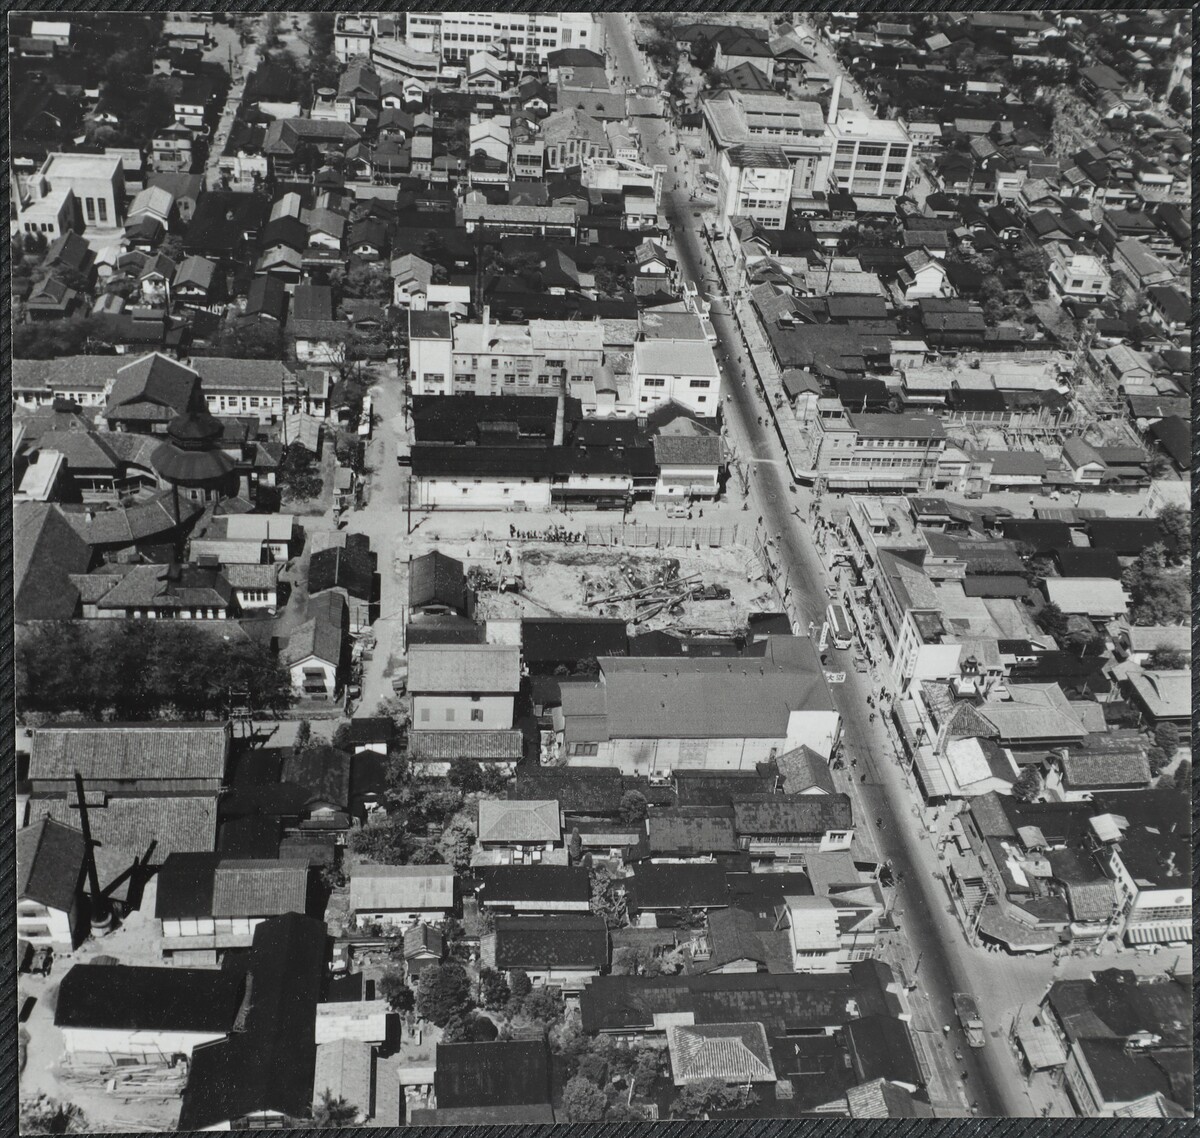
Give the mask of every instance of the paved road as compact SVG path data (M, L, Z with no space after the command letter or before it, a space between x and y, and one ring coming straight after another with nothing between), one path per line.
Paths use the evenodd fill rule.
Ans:
M830 688L841 716L848 755L859 758L859 770L868 780L852 783L859 829L870 829L877 816L884 825L871 835L882 857L890 858L901 879L894 912L909 950L920 963L919 977L934 1025L949 1024L953 1030L944 1048L932 1047L944 1061L947 1049L959 1048L964 1057L959 1067L967 1074L964 1098L978 1104L979 1114L1017 1116L1031 1113L1016 1071L1000 1044L973 1051L966 1047L953 1014L952 992L977 991L985 973L977 952L967 946L940 883L932 877L939 864L911 812L911 795L867 704L869 684L846 659L847 682ZM828 578L803 521L805 499L793 493L779 447L761 418L767 407L753 375L746 375L737 363L744 351L740 334L732 318L714 313L712 320L720 342L725 388L732 398L725 406L730 433L740 454L750 460L754 497L766 537L772 538L790 572L786 575L802 623L822 621L827 599L823 588ZM686 192L675 190L669 180L662 207L673 234L682 278L701 284L711 273L698 231L703 222ZM647 69L634 48L626 16L607 15L608 43L619 76L641 80ZM672 134L666 123L650 120L642 131L645 162L669 164Z

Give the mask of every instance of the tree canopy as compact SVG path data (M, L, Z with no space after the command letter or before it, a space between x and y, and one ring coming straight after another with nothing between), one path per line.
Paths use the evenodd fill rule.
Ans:
M440 1027L444 1027L454 1016L465 1015L472 1007L470 978L462 965L454 961L449 961L422 973L418 986L416 1006L418 1015Z
M282 711L292 704L290 677L268 645L252 640L226 640L192 622L112 621L110 627L83 626L72 622L47 623L22 633L16 652L17 710L55 714L78 712L92 719L129 721L168 718L200 719L228 714L233 699L258 711Z

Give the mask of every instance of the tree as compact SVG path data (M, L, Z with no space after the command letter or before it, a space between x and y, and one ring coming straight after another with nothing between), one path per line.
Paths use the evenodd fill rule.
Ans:
M542 986L534 989L523 998L521 1008L522 1015L535 1022L548 1027L562 1020L565 1010L563 998L560 989Z
M298 724L294 746L296 751L301 751L307 748L310 742L312 734L311 724L308 719L301 719Z
M572 865L577 865L582 857L583 849L582 837L577 827L573 827L567 843L567 849L569 860Z
M1057 640L1065 639L1068 629L1068 621L1066 615L1056 603L1048 602L1036 616L1037 624L1047 633Z
M348 839L348 847L351 852L374 863L390 865L408 864L414 849L414 841L405 828L403 820L396 816L388 816L380 820L352 830Z
M562 1121L569 1123L597 1122L604 1119L608 1103L605 1094L587 1078L577 1075L567 1082L563 1090L562 1099Z
M1189 112L1191 102L1189 93L1184 85L1178 85L1171 90L1167 100L1168 108L1177 115L1184 116Z
M1165 767L1169 765L1171 756L1161 747L1154 745L1149 748L1147 752L1147 759L1152 776L1158 776Z
M1029 802L1034 801L1042 789L1042 779L1035 766L1025 766L1012 786L1012 796L1020 801Z
M1190 654L1185 650L1166 645L1161 645L1149 651L1144 666L1145 670L1152 671L1164 671L1183 670L1190 667Z
M691 63L698 71L705 72L714 66L716 53L716 46L713 40L707 37L701 37L692 44Z
M515 969L509 972L509 984L512 1000L523 1001L532 991L532 983L524 969Z
M1174 771L1173 785L1174 789L1190 797L1192 789L1191 762L1185 759L1180 762Z
M612 956L611 973L618 976L643 976L652 977L662 974L662 963L652 950L643 946L624 946L615 950Z
M314 1105L312 1118L314 1127L327 1128L350 1126L357 1121L359 1109L340 1096L334 1096L328 1087L322 1093L318 1102Z
M66 319L14 325L12 347L14 358L31 359L47 359L62 356L87 354L90 340L103 338L103 329L100 320L91 317L77 316Z
M1155 744L1163 750L1168 756L1173 757L1180 747L1180 732L1178 727L1174 722L1165 721L1155 725L1154 736Z
M721 1079L709 1078L685 1084L671 1106L672 1117L688 1119L702 1119L717 1110L730 1110L747 1105L751 1100L751 1093L745 1087L729 1087Z
M628 922L627 907L623 889L618 884L618 880L607 870L598 867L593 869L591 880L591 908L593 912L604 917L609 928L623 928Z
M461 756L451 762L447 777L449 782L465 793L477 792L482 789L482 776L479 765L475 760Z
M1164 507L1158 515L1158 520L1168 564L1180 564L1189 554L1191 547L1191 525L1190 512L1180 506L1172 504Z
M483 767L481 775L482 781L482 791L489 795L499 795L504 793L508 785L509 777L504 767L493 764L488 764Z
M227 640L192 622L102 622L102 628L79 627L70 622L41 624L34 631L22 632L16 651L17 704L19 712L80 712L93 719L147 720L163 717L198 719L229 714L233 694L256 710L281 711L290 706L293 696L289 677L269 645L249 640Z
M301 443L292 443L288 447L278 471L278 481L289 499L309 499L318 497L322 493L323 482L316 456Z
M491 968L483 968L480 973L480 988L482 1005L487 1010L499 1010L507 1004L512 995L507 980L503 974Z
M416 1005L418 1015L440 1027L445 1026L454 1015L466 1013L472 1005L470 993L471 983L465 968L457 962L450 961L425 971L421 976L418 985Z
M19 1119L19 1134L59 1134L87 1132L90 1128L83 1111L74 1103L62 1103L44 1094L40 1094L35 1098L21 1104Z
M1190 579L1186 573L1172 572L1167 569L1167 553L1163 545L1156 543L1143 551L1123 575L1122 580L1131 597L1130 614L1134 625L1167 625L1182 624L1189 619L1191 602Z
M636 1063L633 1074L633 1089L635 1094L643 1096L650 1094L656 1081L663 1073L663 1053L660 1049L644 1046L638 1051Z
M443 834L440 844L446 862L460 872L466 870L470 865L476 835L464 824L456 823L449 827Z
M646 818L648 810L648 803L646 797L637 790L629 790L624 793L620 801L619 808L621 818L624 823L632 825L642 821Z

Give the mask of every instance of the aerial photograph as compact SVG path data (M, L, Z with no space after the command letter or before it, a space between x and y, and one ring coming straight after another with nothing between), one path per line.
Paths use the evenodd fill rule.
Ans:
M8 26L15 741L18 1133L29 1134L727 1120L1064 1119L1188 1120L1194 1116L1192 961L1191 301L1192 15L1188 9L908 11L9 12Z

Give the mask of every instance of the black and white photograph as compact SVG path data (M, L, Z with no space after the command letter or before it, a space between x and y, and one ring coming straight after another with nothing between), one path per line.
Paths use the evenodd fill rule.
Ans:
M1192 11L1185 9L904 10L868 11L12 11L8 13L17 1018L18 1133L44 1134L668 1122L1035 1119L1191 1120L1194 1112L1192 960Z

